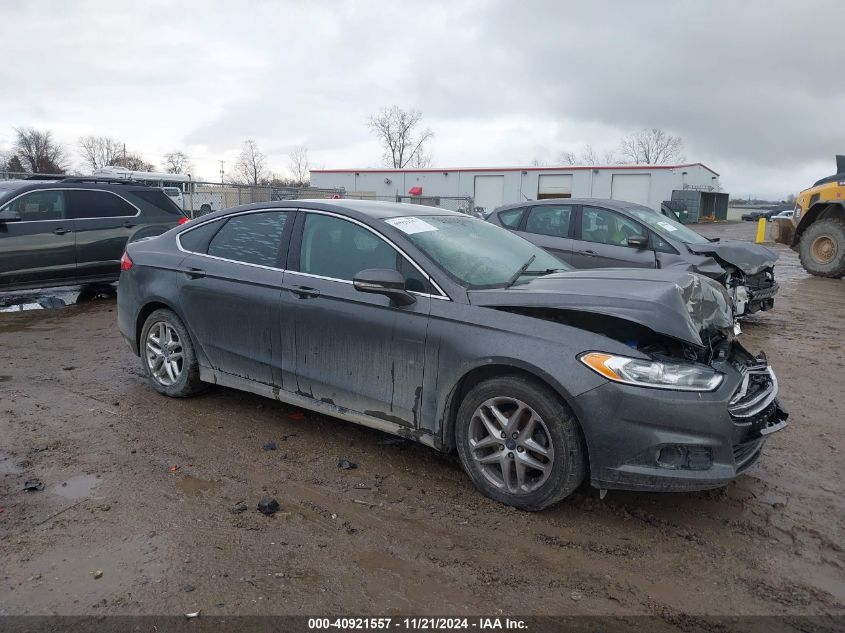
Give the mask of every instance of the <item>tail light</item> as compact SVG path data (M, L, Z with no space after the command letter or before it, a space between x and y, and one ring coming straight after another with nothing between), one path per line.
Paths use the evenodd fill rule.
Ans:
M188 222L190 218L187 217L183 217L178 220L178 225L182 225Z
M124 252L120 260L120 267L121 271L128 271L133 267L134 263L130 257L129 257L128 253Z

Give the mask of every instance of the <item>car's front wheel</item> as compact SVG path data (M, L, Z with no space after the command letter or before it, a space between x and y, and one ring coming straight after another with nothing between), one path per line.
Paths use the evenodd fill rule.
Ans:
M456 442L462 465L481 492L497 501L523 509L535 511L548 507L569 495L580 485L586 474L587 460L586 449L579 425L569 409L553 391L537 381L523 376L504 376L482 382L471 389L460 406L456 421Z
M142 330L140 344L143 366L150 385L159 392L170 397L186 397L202 391L204 387L199 377L199 367L190 337L183 323L173 311L165 309L153 311L146 320Z

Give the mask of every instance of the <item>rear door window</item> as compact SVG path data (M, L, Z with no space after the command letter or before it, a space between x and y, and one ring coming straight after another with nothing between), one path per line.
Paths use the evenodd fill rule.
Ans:
M32 221L61 220L67 218L64 192L59 190L46 190L44 191L34 191L20 196L0 209L0 217L9 216L19 216L22 221Z
M556 237L569 237L570 223L572 215L572 205L545 205L533 207L530 211L525 228L526 232Z
M70 217L77 219L86 219L136 216L140 210L121 197L111 192L79 189L67 191L69 203Z
M269 212L252 213L231 217L210 241L207 252L208 255L244 263L280 268L278 262L284 229L288 215L288 212L273 211Z

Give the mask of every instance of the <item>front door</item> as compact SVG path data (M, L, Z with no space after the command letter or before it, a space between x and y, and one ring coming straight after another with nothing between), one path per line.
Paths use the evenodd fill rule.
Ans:
M571 264L577 268L627 267L644 268L656 268L656 258L650 242L648 248L638 248L627 245L627 238L638 235L648 237L651 232L637 222L608 209L586 205L582 207L580 222L573 245Z
M282 386L277 367L280 350L279 329L283 275L280 260L286 224L292 213L280 211L267 211L234 215L221 222L221 228L203 225L182 235L182 248L192 253L182 262L181 303L188 326L214 369L236 377L270 385ZM197 231L196 240L190 235Z
M285 280L285 292L296 298L295 325L296 369L299 393L323 402L410 427L416 426L421 403L427 331L431 301L426 281L407 259L377 234L361 224L329 214L307 212L296 232L301 238L292 249ZM353 286L352 279L360 271L373 268L393 268L405 273L408 290L418 292L414 305L397 307L385 296L358 292Z
M0 288L10 288L27 286L68 284L74 282L76 273L74 221L67 217L65 191L47 189L24 194L5 205L0 211Z

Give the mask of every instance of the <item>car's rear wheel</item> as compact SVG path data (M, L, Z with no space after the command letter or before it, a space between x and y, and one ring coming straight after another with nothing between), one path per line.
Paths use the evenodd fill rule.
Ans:
M585 477L587 456L580 428L572 413L556 394L537 381L521 376L504 376L485 381L473 387L463 400L456 419L456 442L462 465L481 492L497 501L526 510L541 510L568 496L579 486Z
M203 390L203 385L199 377L199 367L190 337L183 323L171 310L161 309L153 311L146 320L141 332L141 355L146 376L152 387L159 392L170 397L187 397Z

